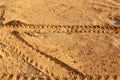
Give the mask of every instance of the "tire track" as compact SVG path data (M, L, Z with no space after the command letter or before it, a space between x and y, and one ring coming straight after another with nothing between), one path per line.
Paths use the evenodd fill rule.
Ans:
M37 68L43 71L42 72L47 72L45 71L46 69L43 69L44 66L44 64L43 64L43 67L41 65L44 62L45 63L46 61L49 61L48 63L50 63L54 67L55 66L56 70L58 69L59 71L60 69L63 70L63 73L62 76L65 75L64 77L61 77L61 73L60 72L56 73L56 71L55 72L54 74L51 75L54 76L55 79L57 79L58 78L59 79L59 78L66 78L69 79L70 77L72 78L72 77L74 78L77 77L76 75L78 75L73 72L71 72L71 70L70 70L71 68L69 69L70 71L67 70L65 70L65 68L64 67L61 67L61 65L59 65L59 63L57 64L54 61L49 61L49 59L46 59L46 57L42 55L42 57L39 57L39 58L41 61L44 61L41 63L39 61L36 61L36 59L35 58L31 58L31 57L34 57L29 54L27 55L28 54L23 51L22 49L20 50L20 51L18 49L21 49L19 48L17 49L17 50L14 48L14 49L16 53L19 53L19 55L18 56L22 56L23 59L29 62L31 64ZM17 45L16 44L13 44L14 41L11 41L11 40L14 40L12 37L11 40L8 40L8 39L4 38L6 42L6 43L9 43L9 45L13 45L16 46L16 48L17 48ZM38 52L34 51L31 54L37 55L38 58L38 55L39 55ZM45 58L44 60L42 60L41 58ZM66 75L69 75L69 76L66 76ZM22 44L20 46L22 46ZM24 45L23 47L25 47ZM30 49L29 47L28 49ZM63 63L62 65L64 65ZM53 80L52 78L51 80ZM58 73L60 73L58 74ZM56 75L57 74L57 76ZM59 76L60 75L60 77ZM71 76L73 76L71 77ZM4 41L4 40L3 40ZM16 40L15 40L16 41ZM24 48L25 49L25 48ZM31 49L32 50L32 49ZM22 50L22 51L21 50ZM33 53L34 52L34 53ZM37 53L37 54L36 53ZM38 54L38 55L37 55ZM47 63L46 63L47 64ZM43 70L42 70L43 69ZM65 70L65 71L64 71ZM74 74L74 75L73 75ZM55 75L55 76L54 76Z
M13 20L13 21L7 23L1 26L3 27L0 28L4 29L13 30L18 30L22 32L26 32L31 31L42 33L54 32L59 33L111 33L116 34L120 32L120 28L119 26L105 25L107 26L92 25L88 25L84 26L80 25L71 25L73 26L67 25L38 25L30 24L26 24L20 21Z
M32 77L31 76L29 77L29 76L22 75L22 76L16 74L10 74L8 75L8 74L3 74L3 75L0 75L0 80L31 80L32 79L35 80L35 79L40 79L40 80L42 79L45 80L45 79L42 78L41 77ZM119 75L109 75L109 74L106 74L106 75L86 75L85 73L84 78L81 79L81 80L120 80L120 78ZM34 60L31 60L29 59L30 57L26 56L24 53L20 52L19 51L17 52L16 48L14 48L14 49L16 53L19 53L22 57L24 60L28 60L28 62L34 66L36 64L36 62L32 62L32 61L34 61ZM7 41L9 37L6 38L6 37L2 39L5 39L5 41L6 41L5 44L3 43L4 46L7 46L7 44L10 45L10 44L8 44L9 43L9 41ZM6 47L3 47L6 48L5 50L9 50ZM38 66L35 66L35 67L38 67ZM4 40L2 41L3 42ZM47 80L47 77L46 80ZM8 42L6 43L6 42ZM5 51L5 52L7 52ZM21 51L21 50L20 51ZM31 62L32 62L32 63ZM52 80L52 79L51 79Z
M61 69L64 68L68 71L65 72L65 74L70 75L69 77L64 77L64 79L69 79L71 75L71 73L74 78L72 79L79 79L80 77L80 80L120 80L120 78L118 74L114 75L107 74L103 75L90 75L84 74L76 70L63 62L58 59L43 52L35 48L20 35L19 33L24 32L30 31L34 32L45 33L49 32L66 33L80 33L78 32L85 33L115 33L113 34L119 33L120 29L119 27L113 26L101 27L103 26L76 26L78 25L70 26L64 26L58 25L54 26L48 25L17 25L17 22L16 25L12 24L13 25L2 25L4 26L0 28L4 30L5 29L10 30L15 37L13 40L8 40L8 36L5 36L3 42L7 43L7 46L13 46L15 47L14 50L16 53L17 54L18 52L18 56L21 56L23 60L39 71L42 71L44 73L53 80L54 79L61 79L61 77L59 77L59 73L57 77L55 74L48 73L50 72L45 69L48 67L44 68L43 69L44 65L42 67L42 63L39 61L37 60L38 58L42 61L42 60L46 60L42 62L51 62L49 63L51 64L55 63L54 64L53 66L61 68ZM38 80L40 79L35 77L33 78L29 77L24 75L22 75L23 78L17 78L18 75L16 74L10 74L8 75L4 74L1 76L0 74L0 80L30 80L34 80L38 79ZM30 55L22 49L25 49L23 48L29 49L31 52ZM6 54L7 52L7 48L3 50ZM31 54L33 54L38 56L33 57ZM79 78L76 78L76 75L79 75ZM17 42L14 44L11 43L15 41ZM17 43L21 44L20 46L16 44ZM37 55L37 54L39 53L41 55ZM18 76L20 77L20 75ZM7 79L6 77L7 75ZM18 46L20 47L17 47Z
M114 75L109 75L111 74L106 75L108 74L102 75L90 75L84 74L80 72L79 72L76 70L72 68L63 62L56 58L54 58L51 56L37 49L36 49L30 44L19 35L19 32L14 31L12 34L17 38L28 46L32 48L34 50L35 50L40 53L40 54L46 56L44 57L50 58L50 60L56 61L57 64L63 64L60 66L67 68L65 69L71 70L76 73L80 75L80 80L119 80L120 78L118 74Z
M48 80L50 79L38 77L34 76L29 76L20 74L16 74L8 73L10 74L8 74L4 73L0 74L0 80ZM80 79L83 80L120 80L120 77L116 76L118 75L86 75L84 79ZM64 80L64 79L63 78L63 80Z
M39 71L40 74L41 74L41 76L43 76L41 77L42 78L42 77L47 77L49 79L50 78L50 75L45 72L41 70L39 68L38 69L34 62L34 63L33 62L31 63L32 60L27 57L23 53L23 51L13 46L13 45L10 44L10 42L6 40L6 38L3 38L2 44L1 44L1 47L4 47L2 48L2 52L8 55L9 55L9 53L10 52L9 49L12 49L14 51L14 53L17 53L15 55L19 56L19 57L21 57L26 63L33 67L35 70ZM6 42L4 43L4 41ZM4 46L4 45L6 45ZM5 40L4 39L5 39ZM3 46L2 45L3 45ZM52 77L51 77L52 78Z
M85 76L84 80L120 80L120 75L112 75L108 74L102 75L104 74L100 75L85 75Z
M39 52L39 55L43 56L45 59L49 59L50 61L50 62L54 63L54 67L55 65L58 69L61 68L59 69L64 69L65 71L63 75L62 76L66 74L69 75L73 75L73 76L77 75L78 76L82 79L84 78L84 74L71 67L65 63L56 58L45 53L37 49L36 49L26 41L20 36L18 32L14 31L12 33L18 40L22 42L22 44L23 44L29 47L30 48L38 54ZM57 73L56 71L55 73ZM69 79L69 78L68 77L68 79Z
M7 74L4 73L0 74L0 80L50 80L46 78L37 77L33 76L29 76L20 74L11 74L13 73ZM117 75L108 76L110 75L101 75L103 76L99 75L94 76L90 75L87 75L86 78L82 79L83 80L120 80L120 76L119 78Z
M6 7L4 5L0 5L0 25L2 25L4 20L5 20L4 16Z
M119 80L118 77L119 77L118 74L114 75L106 75L108 74L104 75L86 75L85 73L84 78L84 80ZM23 38L23 39L27 41L27 38L25 39L26 36L19 35ZM28 43L31 44L33 46L35 44ZM36 47L35 46L35 48L36 48ZM52 55L51 54L51 56L52 56ZM63 60L63 62L64 62L64 61ZM107 77L106 78L106 76L107 76Z
M7 74L4 73L0 74L0 80L48 80L50 79L38 77L34 76L30 76L19 74L13 74L11 73Z

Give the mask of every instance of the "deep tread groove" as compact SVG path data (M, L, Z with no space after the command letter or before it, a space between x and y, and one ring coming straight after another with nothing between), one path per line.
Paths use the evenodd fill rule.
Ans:
M10 80L15 76L13 74L10 74L8 80Z
M20 80L21 77L20 74L18 74L16 79L19 80Z

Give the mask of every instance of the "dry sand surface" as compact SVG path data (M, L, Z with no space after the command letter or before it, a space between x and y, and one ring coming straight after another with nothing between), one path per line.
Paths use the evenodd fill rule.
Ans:
M5 13L0 14L0 80L120 80L120 0L0 0L0 5L6 6ZM0 6L0 13L2 13L3 8ZM3 18L5 18L3 22L2 21Z

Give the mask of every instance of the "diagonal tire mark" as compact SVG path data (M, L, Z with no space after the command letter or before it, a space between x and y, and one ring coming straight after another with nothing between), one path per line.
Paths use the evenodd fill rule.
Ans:
M3 53L9 54L10 50L9 52L10 47L14 52L15 53L19 53L15 55L18 55L16 56L22 57L22 58L27 64L28 62L28 66L29 65L35 69L36 70L40 72L40 73L43 72L41 73L49 78L52 78L50 75L39 69L28 61L24 56L25 55L19 55L23 53L23 51L10 44L9 45L10 41L4 38L2 41L2 44L0 45L3 45L4 48L2 49ZM5 39L5 40L4 41L4 39ZM5 45L5 46L4 47L4 45ZM3 46L1 46L1 47L2 47Z
M19 40L24 43L29 47L31 47L31 48L39 53L47 58L48 58L52 61L53 61L57 64L58 64L62 67L63 67L69 71L71 71L75 73L80 76L81 80L82 79L84 78L84 74L71 67L65 63L54 57L43 52L35 48L25 40L19 35L19 32L15 31L13 31L12 34L13 35Z

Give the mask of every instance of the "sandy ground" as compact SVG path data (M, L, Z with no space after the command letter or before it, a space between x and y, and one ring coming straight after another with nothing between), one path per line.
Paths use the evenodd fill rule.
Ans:
M64 33L51 32L47 31L47 33L42 33L34 31L34 27L33 30L18 28L22 26L18 26L17 30L16 28L11 29L9 26L5 28L1 26L0 31L0 80L10 80L8 79L15 80L50 80L48 79L55 80L120 80L120 31L118 34L110 33L89 33L85 32L81 33L63 32ZM0 0L0 5L5 5L6 7L5 13L4 18L5 16L4 24L12 20L19 20L23 22L28 24L47 25L98 25L105 27L108 25L114 25L120 27L120 0L34 0L36 1L30 0Z
M34 0L36 1L30 0L0 0L0 4L2 4L6 5L7 9L6 10L5 16L6 18L5 22L15 19L17 19L23 21L27 23L42 24L70 24L68 25L79 24L85 25L94 24L101 25L108 24L112 24L112 25L116 23L117 22L113 19L115 18L119 16L120 16L120 8L119 10L120 5L120 1L118 0L88 0L52 0Z

